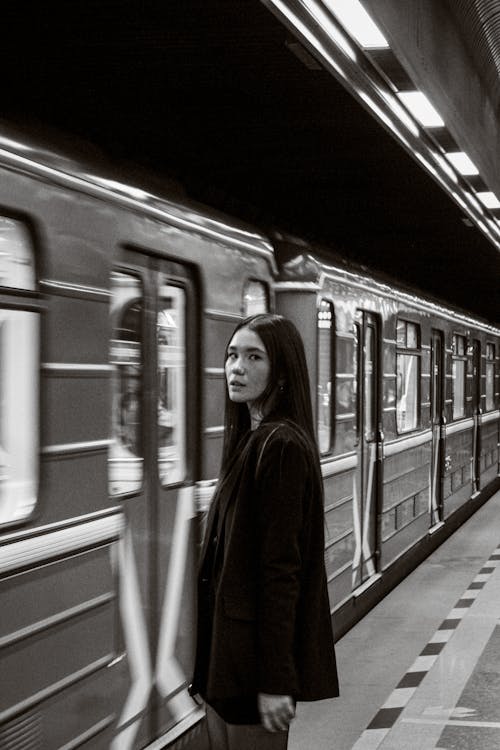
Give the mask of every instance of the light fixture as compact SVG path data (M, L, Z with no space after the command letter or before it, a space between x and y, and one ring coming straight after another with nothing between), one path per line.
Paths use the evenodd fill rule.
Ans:
M462 198L456 191L452 191L452 195L457 203L466 211L468 210L467 204L465 202Z
M482 215L484 212L484 207L476 198L474 194L470 193L466 193L466 196L470 204L472 204L477 211Z
M479 173L478 169L465 152L457 151L459 152L449 152L445 154L448 161L450 161L460 174L464 176L469 176L478 175Z
M389 47L389 43L378 27L358 0L324 0L324 4L335 14L344 27L353 38L365 49L381 49Z
M484 233L489 235L490 233L489 229L485 223L481 220L477 220L476 223L482 230Z
M318 23L321 28L338 47L355 63L357 58L355 51L346 38L335 25L316 0L304 0L304 3L310 13Z
M498 236L500 235L500 227L498 223L498 222L493 219L487 219L487 221L492 231Z
M453 182L457 183L458 179L455 172L450 166L446 160L438 153L433 152L434 159L438 162L442 169L448 176Z
M425 127L442 127L445 123L437 111L428 99L421 91L410 91L398 92L397 96L419 122Z
M494 193L489 191L476 192L477 197L485 207L491 209L495 209L500 208L500 202Z
M418 127L414 121L409 115L404 107L402 107L398 100L390 94L382 89L378 89L380 94L385 100L390 108L398 118L415 137L419 137L420 133Z

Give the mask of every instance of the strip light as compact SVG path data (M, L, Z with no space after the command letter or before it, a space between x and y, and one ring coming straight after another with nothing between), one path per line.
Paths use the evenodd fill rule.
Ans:
M475 208L480 214L483 214L483 210L484 206L476 199L475 195L471 193L467 193L467 198L470 204L472 204Z
M358 0L324 0L324 4L334 13L347 31L364 49L381 49L389 47L389 43L378 27Z
M456 174L449 164L446 159L444 159L439 153L432 152L434 159L438 162L442 169L453 182L457 183L458 179Z
M479 171L475 165L465 152L457 151L459 152L451 152L445 153L446 157L462 176L469 176L478 175Z
M477 192L477 197L486 208L492 209L496 209L500 208L500 202L494 193L490 191L485 191L481 192Z
M356 52L350 44L347 39L336 27L325 12L315 0L304 0L304 4L319 24L323 31L325 31L333 42L354 62L356 62Z
M410 91L398 92L397 96L409 110L418 121L425 127L442 127L445 123L437 111L428 99L421 91Z
M390 108L398 118L415 137L419 137L420 133L418 127L414 121L409 115L404 107L399 102L396 98L387 92L381 89L378 89L380 94L385 100Z
M500 228L498 224L499 223L492 219L487 219L488 223L492 230L497 236L500 235Z

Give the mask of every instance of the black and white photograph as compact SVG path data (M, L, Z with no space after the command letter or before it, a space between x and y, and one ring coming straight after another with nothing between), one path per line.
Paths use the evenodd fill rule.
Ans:
M3 0L0 14L0 750L500 750L500 1L494 0L52 0L36 3Z

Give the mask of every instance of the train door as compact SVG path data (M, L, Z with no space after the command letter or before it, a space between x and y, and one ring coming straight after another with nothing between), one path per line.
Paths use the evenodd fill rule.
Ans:
M443 390L444 386L443 371L443 356L444 352L442 332L433 329L431 343L431 413L432 447L430 492L430 524L431 528L442 522L443 516L442 481L443 432L444 424L444 399Z
M123 506L126 519L126 529L117 565L120 588L121 631L128 669L125 696L113 746L114 750L142 747L181 724L186 725L199 710L187 691L194 654L194 599L196 536L194 517L193 473L196 444L193 422L196 408L196 361L195 298L192 280L183 265L123 249L119 265L112 272L112 324L111 364L112 368L112 435L109 459L109 491Z
M473 419L472 474L472 491L473 495L479 493L480 487L480 457L481 453L480 438L481 393L481 344L479 340L473 339L473 372L472 395Z
M378 485L380 466L379 457L381 440L379 407L379 330L377 316L363 311L358 328L359 397L358 412L359 418L358 469L354 490L354 524L355 550L353 562L353 588L357 588L376 574L377 539Z

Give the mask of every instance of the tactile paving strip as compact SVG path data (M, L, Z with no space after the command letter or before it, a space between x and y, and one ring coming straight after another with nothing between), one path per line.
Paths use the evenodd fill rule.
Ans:
M428 672L434 664L447 643L473 604L480 590L484 587L500 560L500 544L493 552L473 580L467 589L443 621L434 635L424 648L352 748L352 750L376 750L389 732Z

